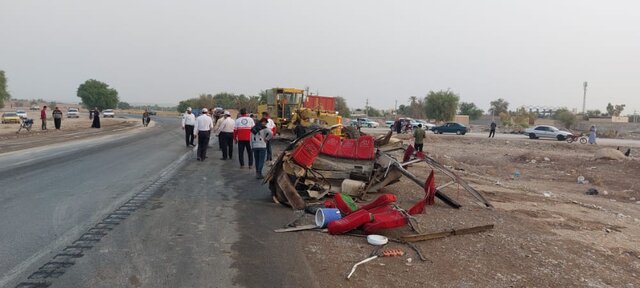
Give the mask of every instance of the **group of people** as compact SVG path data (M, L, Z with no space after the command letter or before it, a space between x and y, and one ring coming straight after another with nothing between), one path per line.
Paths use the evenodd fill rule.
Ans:
M63 117L63 113L58 107L54 107L56 108L52 111L52 117L54 121L54 125L56 130L60 130L61 126L61 122ZM47 130L47 116L46 109L47 111L47 106L43 106L43 107L40 112L42 112L41 113L40 117L42 122L41 129L43 130Z
M222 158L219 159L224 161L233 159L233 144L236 143L238 148L238 158L241 169L245 167L244 155L246 150L248 158L248 168L252 169L255 159L255 170L257 179L263 179L262 171L266 161L272 161L271 140L275 136L276 125L267 112L262 112L262 119L256 120L247 113L246 109L240 109L239 113L236 119L232 119L230 111L224 111L221 117L217 115L210 115L209 109L205 108L201 109L201 113L197 118L193 113L192 108L187 108L182 121L182 127L185 131L185 143L187 147L195 147L194 141L198 138L197 153L197 161L203 161L207 158L207 150L212 132L214 136L218 137L219 147L222 152ZM214 114L212 110L210 114Z

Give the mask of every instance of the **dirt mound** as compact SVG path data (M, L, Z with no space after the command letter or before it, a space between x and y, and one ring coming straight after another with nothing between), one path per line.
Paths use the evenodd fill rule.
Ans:
M627 157L620 151L612 148L604 148L596 151L595 155L595 159L598 160L623 160Z

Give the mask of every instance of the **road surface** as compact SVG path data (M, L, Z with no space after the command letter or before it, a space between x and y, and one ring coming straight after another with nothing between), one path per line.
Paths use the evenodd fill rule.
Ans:
M4 287L31 272L40 264L49 260L53 253L74 240L102 217L147 185L167 166L187 152L183 142L177 119L159 120L155 127L141 128L133 132L57 144L7 153L0 154L0 229L0 287Z

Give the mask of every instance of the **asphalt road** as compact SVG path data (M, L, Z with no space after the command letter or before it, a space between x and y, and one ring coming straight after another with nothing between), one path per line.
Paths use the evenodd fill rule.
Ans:
M188 151L184 145L182 131L178 128L179 120L171 118L156 118L156 127L141 128L126 133L52 145L7 153L0 154L0 254L0 287L12 286L51 258L55 252L71 242L108 213L151 183L165 167L174 162Z

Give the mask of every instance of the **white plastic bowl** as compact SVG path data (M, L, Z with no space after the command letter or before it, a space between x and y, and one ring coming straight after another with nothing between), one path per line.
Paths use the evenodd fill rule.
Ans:
M388 238L384 236L380 235L373 234L367 236L367 240L369 244L379 246L384 245L388 243Z

